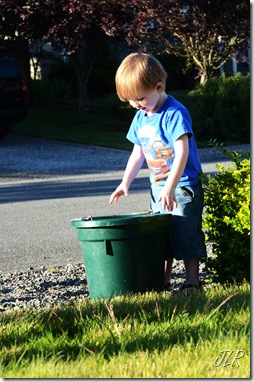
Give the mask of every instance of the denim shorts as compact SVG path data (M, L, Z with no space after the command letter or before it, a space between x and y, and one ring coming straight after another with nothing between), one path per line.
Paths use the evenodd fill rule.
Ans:
M194 258L203 258L207 257L205 242L205 236L202 227L202 216L204 197L202 186L201 184L191 185L176 188L175 194L179 206L171 211L172 217L169 221L169 250L165 257L166 258L174 258L177 260L186 260ZM162 208L161 202L157 202L159 194L163 186L161 185L152 185L151 190L151 198L150 207L153 213L170 213Z

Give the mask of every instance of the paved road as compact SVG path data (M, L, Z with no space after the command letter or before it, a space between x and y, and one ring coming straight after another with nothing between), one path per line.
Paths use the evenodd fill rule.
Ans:
M30 266L36 269L42 266L48 267L83 261L81 253L80 244L77 239L75 229L71 227L70 221L87 215L98 216L125 214L136 212L147 211L149 203L149 189L148 170L143 167L131 188L129 198L122 197L120 201L112 206L107 203L111 193L119 183L130 153L121 151L52 141L10 134L6 139L0 142L0 272L26 271ZM218 152L212 149L202 149L200 155L204 172L209 173L216 171L215 163L222 162L226 165L230 163ZM237 149L249 151L249 145Z

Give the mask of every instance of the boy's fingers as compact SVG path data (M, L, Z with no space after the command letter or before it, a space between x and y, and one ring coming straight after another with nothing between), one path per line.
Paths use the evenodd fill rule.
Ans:
M115 201L117 200L116 197L115 193L114 193L110 196L109 203L110 204L111 204Z
M117 191L112 194L109 201L109 204L113 204L112 203L117 201L118 200L120 196L126 194L124 195L128 196L128 192L126 191L120 190L122 191Z

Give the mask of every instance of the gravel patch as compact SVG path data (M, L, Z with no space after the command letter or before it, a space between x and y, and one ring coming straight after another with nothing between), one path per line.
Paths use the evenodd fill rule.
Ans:
M36 309L40 308L47 309L65 304L69 304L75 301L89 299L89 292L87 284L85 269L84 264L80 263L75 265L71 264L52 268L41 267L38 271L31 268L24 272L17 272L5 274L0 274L0 312L7 312L13 310L19 310ZM183 262L179 261L173 263L172 278L172 286L175 290L184 283L185 270L184 272ZM200 263L200 278L202 282L205 278L205 263Z
M37 271L31 268L25 272L17 272L0 275L0 311L5 311L21 309L42 308L49 308L57 305L75 300L80 297L88 298L89 294L88 293L85 269L83 264L71 265L73 264L68 264L65 266L50 268L43 267Z
M18 180L41 179L71 175L76 175L106 173L110 173L113 171L124 171L130 152L121 150L63 142L24 136L16 134L9 134L5 140L0 141L0 183L9 182ZM203 148L198 151L202 163L225 160L229 158L219 151L213 148ZM250 144L225 147L232 151L240 152L245 151L250 153ZM147 168L146 163L143 168Z
M0 182L21 179L49 179L53 177L71 175L94 174L122 170L123 172L130 154L128 151L105 148L50 140L13 134L10 134L6 139L0 142Z
M211 160L215 161L219 161L223 159L229 159L226 155L218 150L218 149L210 147L212 148L204 148L198 149L199 153L200 161L203 163L210 162ZM224 146L224 148L231 152L235 151L239 153L245 152L249 154L250 156L250 144L242 144L240 145Z

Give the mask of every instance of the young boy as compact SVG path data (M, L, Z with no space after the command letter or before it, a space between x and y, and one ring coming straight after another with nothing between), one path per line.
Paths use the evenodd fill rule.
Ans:
M202 225L203 194L202 187L199 177L201 166L193 133L190 114L183 105L165 92L167 74L159 61L150 55L142 53L132 53L123 60L116 74L116 88L119 98L138 110L131 124L127 137L134 145L132 153L128 161L121 183L112 194L109 201L110 204L117 201L121 195L128 196L129 187L141 168L145 159L150 170L151 192L151 202L150 207L153 213L173 213L169 223L169 229L170 245L168 258L165 263L165 289L169 291L173 258L184 261L186 275L185 282L180 289L187 293L194 291L201 286L199 278L199 259L206 256L206 250Z

